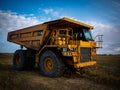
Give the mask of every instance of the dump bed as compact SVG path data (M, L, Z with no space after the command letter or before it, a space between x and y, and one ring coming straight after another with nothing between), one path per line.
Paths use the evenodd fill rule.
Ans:
M36 50L39 50L40 48L41 47L48 36L52 31L53 30L55 29L66 28L82 27L86 27L92 29L93 29L93 27L89 25L73 20L68 18L64 18L56 20L52 21L46 22L45 23L30 27L14 31L8 33L8 41L24 46L24 47Z
M40 24L35 26L34 26L18 30L14 31L8 33L8 41L13 42L15 43L31 49L38 50L42 42L43 42L43 38L45 37L45 33L48 34L46 33L48 32L44 32L48 30L47 27L47 25L45 24Z

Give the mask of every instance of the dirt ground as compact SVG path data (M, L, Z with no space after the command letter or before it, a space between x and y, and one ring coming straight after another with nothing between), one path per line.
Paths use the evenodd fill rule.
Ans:
M74 73L69 71L66 71L61 77L53 78L45 77L41 75L39 70L36 66L33 70L25 71L17 71L13 70L12 65L12 58L13 54L0 54L0 90L120 90L120 56L118 55L111 56L110 54L109 56L101 55L97 56L97 65L90 67L85 68L83 73L77 73L79 72Z

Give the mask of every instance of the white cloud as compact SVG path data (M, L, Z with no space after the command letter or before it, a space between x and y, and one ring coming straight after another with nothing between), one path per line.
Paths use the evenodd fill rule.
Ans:
M17 13L9 11L4 11L0 10L0 48L1 46L0 52L4 52L6 51L8 52L13 51L18 48L18 46L14 44L14 46L12 43L8 43L7 40L7 34L10 30L11 31L18 29L24 28L30 26L35 25L39 23L40 23L38 19L32 14L28 15L18 15Z
M86 21L86 23L94 27L93 34L95 36L99 34L104 34L104 32L107 32L111 30L112 26L109 24L104 23L97 21L99 22L95 21Z
M13 51L19 47L14 44L9 43L6 41L7 35L8 32L14 30L23 28L34 25L41 23L40 21L48 21L52 19L56 19L56 17L58 18L59 16L59 18L64 15L59 15L61 14L53 9L42 9L43 12L44 10L44 16L39 18L39 21L38 18L33 15L35 14L24 15L20 15L14 12L8 11L4 11L0 10L0 48L1 46L0 52L5 51L5 50L8 51ZM119 53L120 55L120 34L119 36L120 30L120 25L113 25L112 23L112 25L108 23L105 23L97 21L87 21L85 22L93 26L94 26L93 35L95 38L95 35L99 34L103 34L104 35L103 38L103 49L99 49L98 52L99 53L108 53L110 54L115 53L115 54ZM75 19L74 17L71 18Z
M115 47L115 51L120 52L120 47L117 47L116 49Z
M47 15L48 14L53 12L53 9L44 9L44 11Z
M120 38L119 40L120 36L119 34L120 32L120 25L111 24L109 23L105 23L97 21L87 21L86 23L90 24L90 25L94 26L94 30L92 32L94 38L96 35L102 34L103 36L103 48L102 49L98 49L98 53L105 53L114 54L118 54L119 53L120 55L120 49L119 51L120 47L119 48L120 44Z
M96 29L97 27L104 28L111 28L111 25L100 22L92 21L88 21L85 23L87 23L94 26Z
M34 25L40 23L34 16L28 17L23 16L25 15L17 15L17 13L12 12L8 11L4 12L6 11L1 11L0 9L0 32L2 32L2 33L6 31L9 31L17 29L23 28Z
M46 13L44 14L46 14L50 15L54 17L60 17L60 16L59 12L54 10L55 9L49 8L47 9L42 10Z

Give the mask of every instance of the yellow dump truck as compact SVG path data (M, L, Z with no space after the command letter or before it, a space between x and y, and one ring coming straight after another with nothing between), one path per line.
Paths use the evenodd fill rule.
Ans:
M91 35L91 31L93 28L93 26L88 25L71 19L64 17L64 18L52 21L47 22L37 25L14 31L9 32L7 40L14 43L18 44L22 47L20 49L15 51L13 59L13 65L14 69L18 70L31 69L37 64L39 66L41 74L50 77L54 77L62 75L64 71L65 67L71 67L75 69L79 69L83 67L90 66L96 64L96 57L95 59L96 53L96 48L102 47L101 46L101 35L100 37L98 43L99 41L99 46L96 46L96 42L93 39ZM26 49L25 51L23 48L24 46Z

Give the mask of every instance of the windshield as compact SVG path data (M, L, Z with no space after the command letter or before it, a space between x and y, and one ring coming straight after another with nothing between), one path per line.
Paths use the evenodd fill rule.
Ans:
M93 40L92 37L90 30L86 29L83 29L83 30L86 40Z
M80 40L87 41L85 40L89 41L87 40L93 41L92 37L91 32L88 28L74 28L73 31L70 31L70 36L71 36L73 40Z

